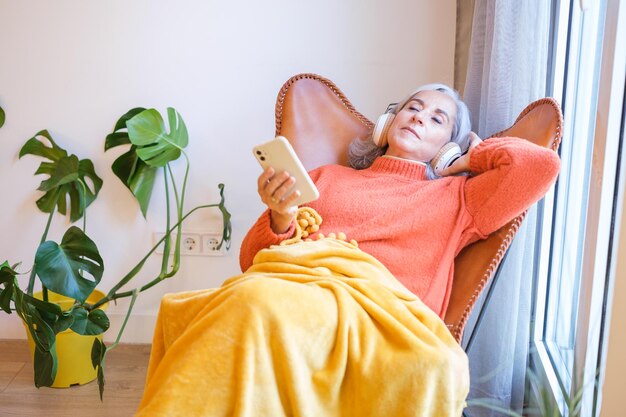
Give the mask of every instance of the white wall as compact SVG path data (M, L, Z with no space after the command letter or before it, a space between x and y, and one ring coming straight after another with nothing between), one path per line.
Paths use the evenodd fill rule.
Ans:
M217 183L226 183L227 204L233 216L233 249L223 258L185 257L179 275L141 295L122 341L129 342L150 342L161 295L167 292L218 286L223 280L239 272L238 249L244 235L263 209L256 193L255 181L260 171L250 151L252 146L273 136L275 96L283 83L292 75L302 72L315 72L335 81L361 112L371 119L418 84L437 81L452 84L456 1L402 0L319 0L214 1L204 0L122 0L96 1L74 0L0 0L0 105L6 110L6 125L0 129L0 261L23 262L20 271L28 272L47 217L36 209L37 187L42 178L32 175L41 160L32 156L16 159L22 144L40 129L48 129L60 145L81 158L91 158L105 183L96 202L89 208L87 232L98 245L105 262L105 275L99 287L106 291L150 249L153 231L163 231L162 183L158 181L146 221L133 198L109 168L121 150L103 151L104 138L120 115L134 106L154 107L163 112L169 105L181 112L190 133L189 153L192 165L187 206L218 201ZM26 336L15 315L0 314L0 338L22 338ZM207 231L218 228L215 213L201 212L189 219L185 229ZM114 323L105 338L113 339L128 302L124 300L108 309ZM49 237L59 240L68 226L68 219L56 216ZM143 284L159 271L156 257L149 262L136 283ZM182 162L174 167L181 173ZM27 274L20 281L26 286Z

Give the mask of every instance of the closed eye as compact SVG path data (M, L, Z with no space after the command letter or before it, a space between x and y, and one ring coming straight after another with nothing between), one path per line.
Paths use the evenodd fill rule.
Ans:
M438 118L434 117L431 119L436 123L440 125L442 124L442 120Z

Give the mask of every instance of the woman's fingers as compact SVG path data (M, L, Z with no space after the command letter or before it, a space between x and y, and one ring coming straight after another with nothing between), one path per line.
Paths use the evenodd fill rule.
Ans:
M440 171L440 177L444 177L457 174L457 173L461 172L457 164L460 161L457 159L453 164L446 168Z
M448 167L442 170L440 174L442 177L459 174L460 173L469 171L469 152L460 157L455 161Z
M280 180L276 182L277 187L273 191L271 194L271 199L274 203L275 200L279 202L283 201L287 196L288 193L295 183L295 178L287 174L285 180L281 182Z
M258 177L258 192L263 203L267 205L272 210L286 214L291 212L297 209L295 202L300 194L298 190L290 191L295 183L295 178L291 176L286 171L275 175L273 170L270 166Z
M472 149L479 145L481 142L482 144L482 139L474 132L470 132L470 144L469 148Z
M272 167L267 167L269 168L265 169L258 179L258 191L260 195L262 189L267 185L274 174L275 173Z
M273 168L269 167L261 174L258 180L258 192L264 202L271 199L279 188L290 178L289 174L286 171L276 175L275 176Z
M297 189L289 194L286 198L279 202L279 212L291 215L295 215L297 210L296 200L300 195L300 193Z
M482 139L474 132L470 132L469 137L469 148L467 152L460 157L450 166L444 169L440 172L440 176L444 177L447 176L459 174L465 172L470 172L470 160L473 149L482 143Z

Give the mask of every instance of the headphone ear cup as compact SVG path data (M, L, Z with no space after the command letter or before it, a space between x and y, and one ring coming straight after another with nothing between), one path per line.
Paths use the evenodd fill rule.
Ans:
M449 142L443 146L431 161L430 163L436 175L441 176L441 171L449 166L460 157L462 156L462 152L460 148L455 142Z
M390 113L385 113L379 117L376 123L373 131L372 138L375 144L379 147L384 147L387 143L387 134L393 120L396 114Z

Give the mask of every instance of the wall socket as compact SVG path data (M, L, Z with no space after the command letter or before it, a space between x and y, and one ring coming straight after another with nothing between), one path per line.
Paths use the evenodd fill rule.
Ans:
M211 256L224 256L225 250L225 243L218 249L219 244L222 240L222 233L205 233L201 235L202 247L202 251L204 255Z
M225 252L224 244L219 250L217 247L221 241L222 237L222 233L198 232L183 232L181 235L181 255L202 256L224 256ZM155 244L166 235L162 232L155 232L153 236ZM154 251L158 254L163 254L163 243ZM172 232L171 237L172 241L171 245L174 245L176 238L176 234ZM172 250L169 254L173 254Z
M200 235L191 233L181 233L181 255L200 255L202 252Z

